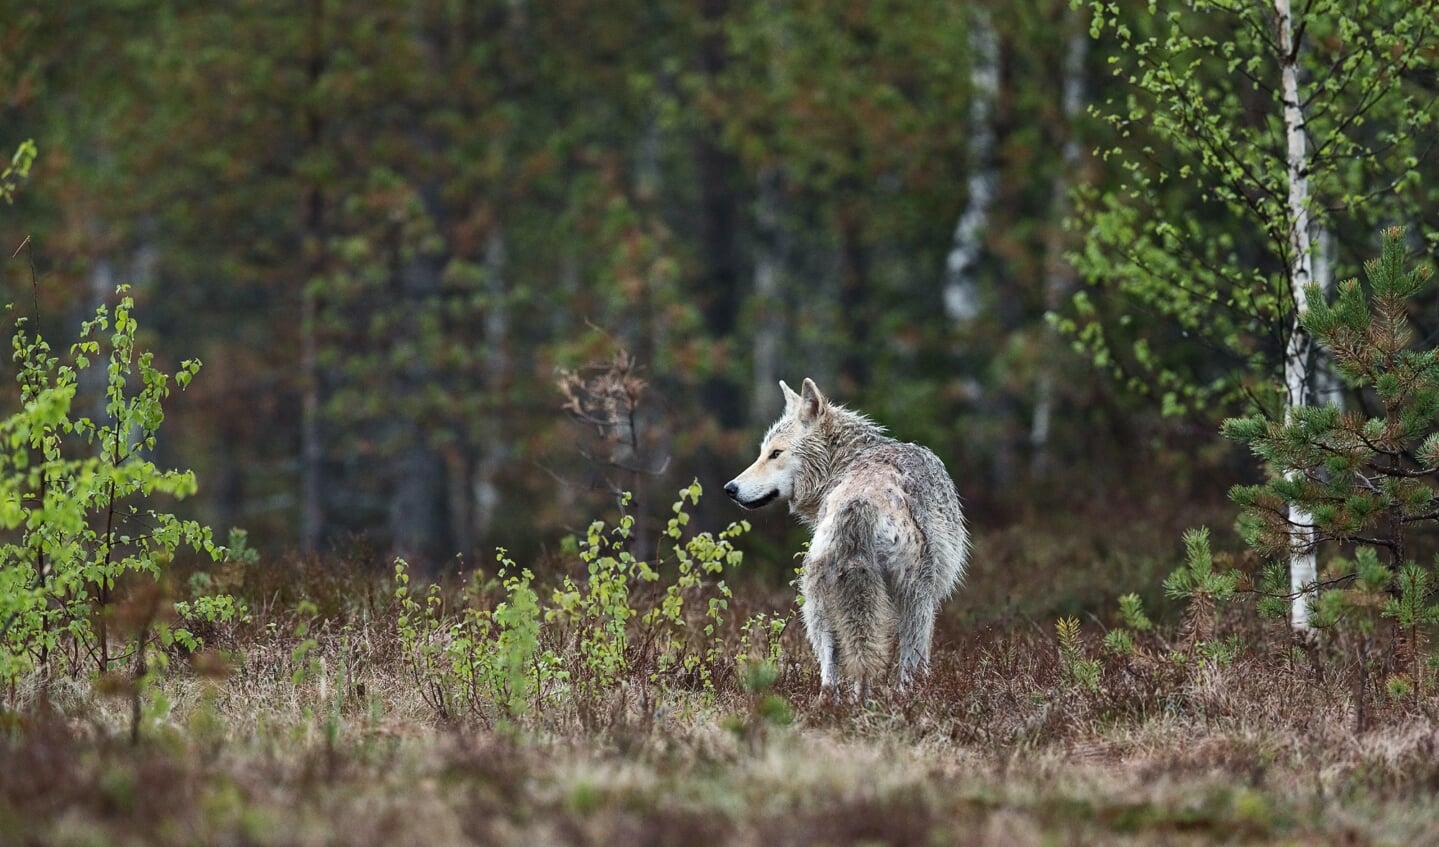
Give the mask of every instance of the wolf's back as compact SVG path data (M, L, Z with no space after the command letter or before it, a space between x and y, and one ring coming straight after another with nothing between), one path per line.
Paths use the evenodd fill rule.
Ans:
M926 561L919 564L925 570L931 570L936 602L944 600L963 578L969 551L969 539L957 490L942 461L928 448L915 444L897 444L894 449L893 462L898 472L911 517L918 526L924 539Z
M935 603L942 602L963 578L965 566L969 558L969 534L966 530L958 492L942 461L929 448L916 444L904 444L893 441L874 450L861 465L872 467L876 463L888 469L884 476L887 482L898 487L902 493L907 518L919 531L919 548L913 561L903 556L889 564L900 572L895 575L903 582L928 594ZM857 468L851 479L867 477L866 472Z

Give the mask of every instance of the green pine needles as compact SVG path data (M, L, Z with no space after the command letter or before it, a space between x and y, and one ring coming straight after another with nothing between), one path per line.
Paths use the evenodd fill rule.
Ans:
M1429 288L1433 274L1427 265L1407 269L1402 228L1385 230L1381 258L1365 263L1366 287L1355 278L1342 283L1333 302L1325 302L1315 285L1309 288L1310 309L1302 325L1333 358L1337 372L1358 399L1356 408L1325 406L1295 408L1285 421L1254 415L1224 422L1223 435L1248 446L1270 469L1270 479L1261 485L1235 487L1230 494L1241 507L1240 529L1246 541L1264 557L1286 560L1298 544L1299 529L1290 522L1288 504L1299 504L1312 514L1316 543L1331 541L1362 546L1354 561L1337 560L1329 569L1327 582L1344 586L1347 593L1316 604L1316 626L1343 618L1334 604L1356 591L1371 590L1396 601L1386 615L1415 625L1433 616L1419 604L1428 585L1428 575L1410 560L1409 533L1439 519L1435 475L1439 468L1439 350L1418 348L1409 316L1416 296ZM1282 565L1268 570L1263 611L1283 612ZM1382 564L1374 550L1386 553Z

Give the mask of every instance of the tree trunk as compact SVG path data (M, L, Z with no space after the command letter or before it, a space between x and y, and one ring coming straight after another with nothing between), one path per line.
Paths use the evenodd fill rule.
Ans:
M1335 256L1335 243L1331 230L1321 223L1313 225L1313 278L1326 300L1331 300L1335 288L1334 268ZM1314 401L1323 406L1340 406L1343 398L1343 388L1332 355L1321 349L1316 349L1313 365L1314 373Z
M871 347L870 256L869 247L865 241L864 220L858 204L851 202L839 210L840 274L839 304L845 342L840 358L841 393L853 396L869 384L871 357L875 351ZM850 192L843 192L842 197L855 196Z
M422 558L440 554L449 540L446 469L443 459L430 443L430 434L421 412L409 405L436 376L419 352L413 352L409 361L395 374L392 388L396 415L390 426L389 441L395 446L391 461L390 532L395 555ZM399 262L400 247L398 234L392 247L399 270L397 308L405 310L400 332L402 337L418 338L424 330L416 315L431 306L440 289L443 260L438 256L420 255Z
M738 322L740 295L736 235L739 212L733 181L739 167L733 156L718 145L721 129L717 122L708 122L694 143L700 199L700 247L705 270L703 312L707 334L715 344L731 343ZM715 80L726 68L728 48L722 22L728 10L727 0L701 0L700 11L704 33L701 38L698 61L701 73L707 80ZM703 403L724 429L742 426L741 392L729 374L718 372L707 377L702 388ZM729 356L721 356L716 361L727 361Z
M83 319L92 319L100 306L110 304L116 293L117 280L113 264L108 255L111 243L103 234L104 229L95 222L90 227L92 242L101 245L101 251L90 262L88 292ZM107 373L104 367L97 366L82 370L78 376L77 392L85 415L97 422L103 422L108 418L106 393L107 383ZM39 331L39 326L31 328Z
M1062 149L1062 164L1053 184L1050 228L1046 246L1045 271L1047 276L1044 293L1045 309L1052 312L1059 309L1069 296L1076 282L1076 272L1064 255L1067 246L1063 224L1071 212L1071 178L1082 166L1082 151L1075 127L1084 107L1085 78L1084 69L1089 37L1072 12L1064 18L1071 31L1068 35L1062 73L1063 79L1061 101L1065 136ZM1050 435L1056 397L1057 374L1054 369L1060 357L1046 354L1040 363L1030 435L1031 447L1031 475L1038 477L1049 472L1051 464ZM1053 347L1055 340L1053 330L1044 327L1042 343L1046 348Z
M302 294L300 322L301 326L301 342L300 365L302 386L300 448L300 548L306 554L318 553L325 531L325 517L323 493L323 442L321 434L321 383L319 369L317 327L318 295L308 283Z
M446 468L442 457L426 443L425 433L418 427L407 421L399 430L398 436L408 442L399 448L390 463L394 483L390 501L389 520L394 554L415 561L427 561L452 551L443 548L448 535L447 516L443 500L447 493Z
M998 39L986 10L976 8L970 34L971 56L971 102L968 122L971 131L968 149L970 170L966 205L956 225L943 279L943 298L948 316L954 321L968 321L978 316L980 309L980 297L974 273L981 254L996 182L993 154L995 139L994 116L999 84L999 52Z
M505 299L506 291L505 279L507 260L506 240L502 229L497 223L488 236L485 253L485 282L488 305L484 317L484 341L487 357L484 385L487 417L481 429L478 461L473 480L474 531L477 541L488 544L501 499L497 481L499 472L508 457L507 442L501 429L501 416L505 409L504 399L510 381L509 338L509 313Z
M318 294L315 283L323 272L326 235L324 231L324 192L318 182L312 182L305 190L303 249L305 253L305 275L301 287L300 330L301 425L300 438L300 548L306 554L318 553L325 531L323 480L324 449L320 422L322 384L319 361L319 341L317 333ZM311 0L308 22L307 45L307 81L311 93L318 88L325 66L324 28L324 0ZM305 109L305 145L312 152L321 145L324 131L323 119L312 101Z
M764 427L781 413L783 405L777 384L780 379L798 380L800 375L782 373L781 368L787 319L784 292L786 282L784 275L787 235L784 213L785 170L782 162L761 167L757 177L755 208L755 238L752 303L755 318L751 348L753 354L750 417L754 425ZM792 37L785 23L785 9L780 0L765 0L765 11L774 24L769 33L771 40L766 79L773 90L783 90L790 78L786 62L790 58Z
M779 372L784 323L781 281L782 262L781 190L781 176L778 168L765 168L759 175L758 198L756 212L757 242L755 256L753 297L757 315L752 344L753 356L753 377L751 415L757 425L763 425L776 417L782 408L777 382L782 378L797 379L796 375L784 375Z
M1312 383L1310 339L1300 323L1308 308L1305 287L1312 279L1308 184L1307 136L1298 85L1297 45L1289 0L1275 0L1283 105L1283 120L1287 143L1287 162L1289 233L1289 284L1294 303L1294 319L1285 353L1286 416L1292 416L1294 409L1310 404ZM1318 578L1312 514L1296 504L1290 504L1288 516L1292 529L1292 548L1290 567L1292 601L1291 624L1295 630L1305 631L1310 628L1308 608L1309 594ZM1300 471L1286 470L1286 478L1298 479Z

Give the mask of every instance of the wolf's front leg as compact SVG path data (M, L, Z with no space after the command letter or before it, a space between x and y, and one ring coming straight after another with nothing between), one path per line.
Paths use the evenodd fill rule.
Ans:
M826 631L823 638L823 643L819 649L821 682L822 689L831 689L836 685L838 678L838 646L832 632Z
M827 691L836 684L838 669L838 645L828 616L815 593L807 591L802 611L807 633L820 668L821 687Z
M822 616L816 615L812 620L808 618L810 640L820 667L821 688L828 689L836 684L838 675L838 646L832 630Z

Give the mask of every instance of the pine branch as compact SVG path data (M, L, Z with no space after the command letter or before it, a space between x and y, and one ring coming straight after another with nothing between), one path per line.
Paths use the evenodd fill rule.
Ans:
M1321 590L1334 587L1347 582L1351 582L1357 578L1357 573L1352 572L1347 574L1327 580L1319 580L1307 585L1301 591L1284 593L1268 592L1258 588L1237 589L1237 593L1241 593L1284 600L1291 602L1300 597L1316 593Z

